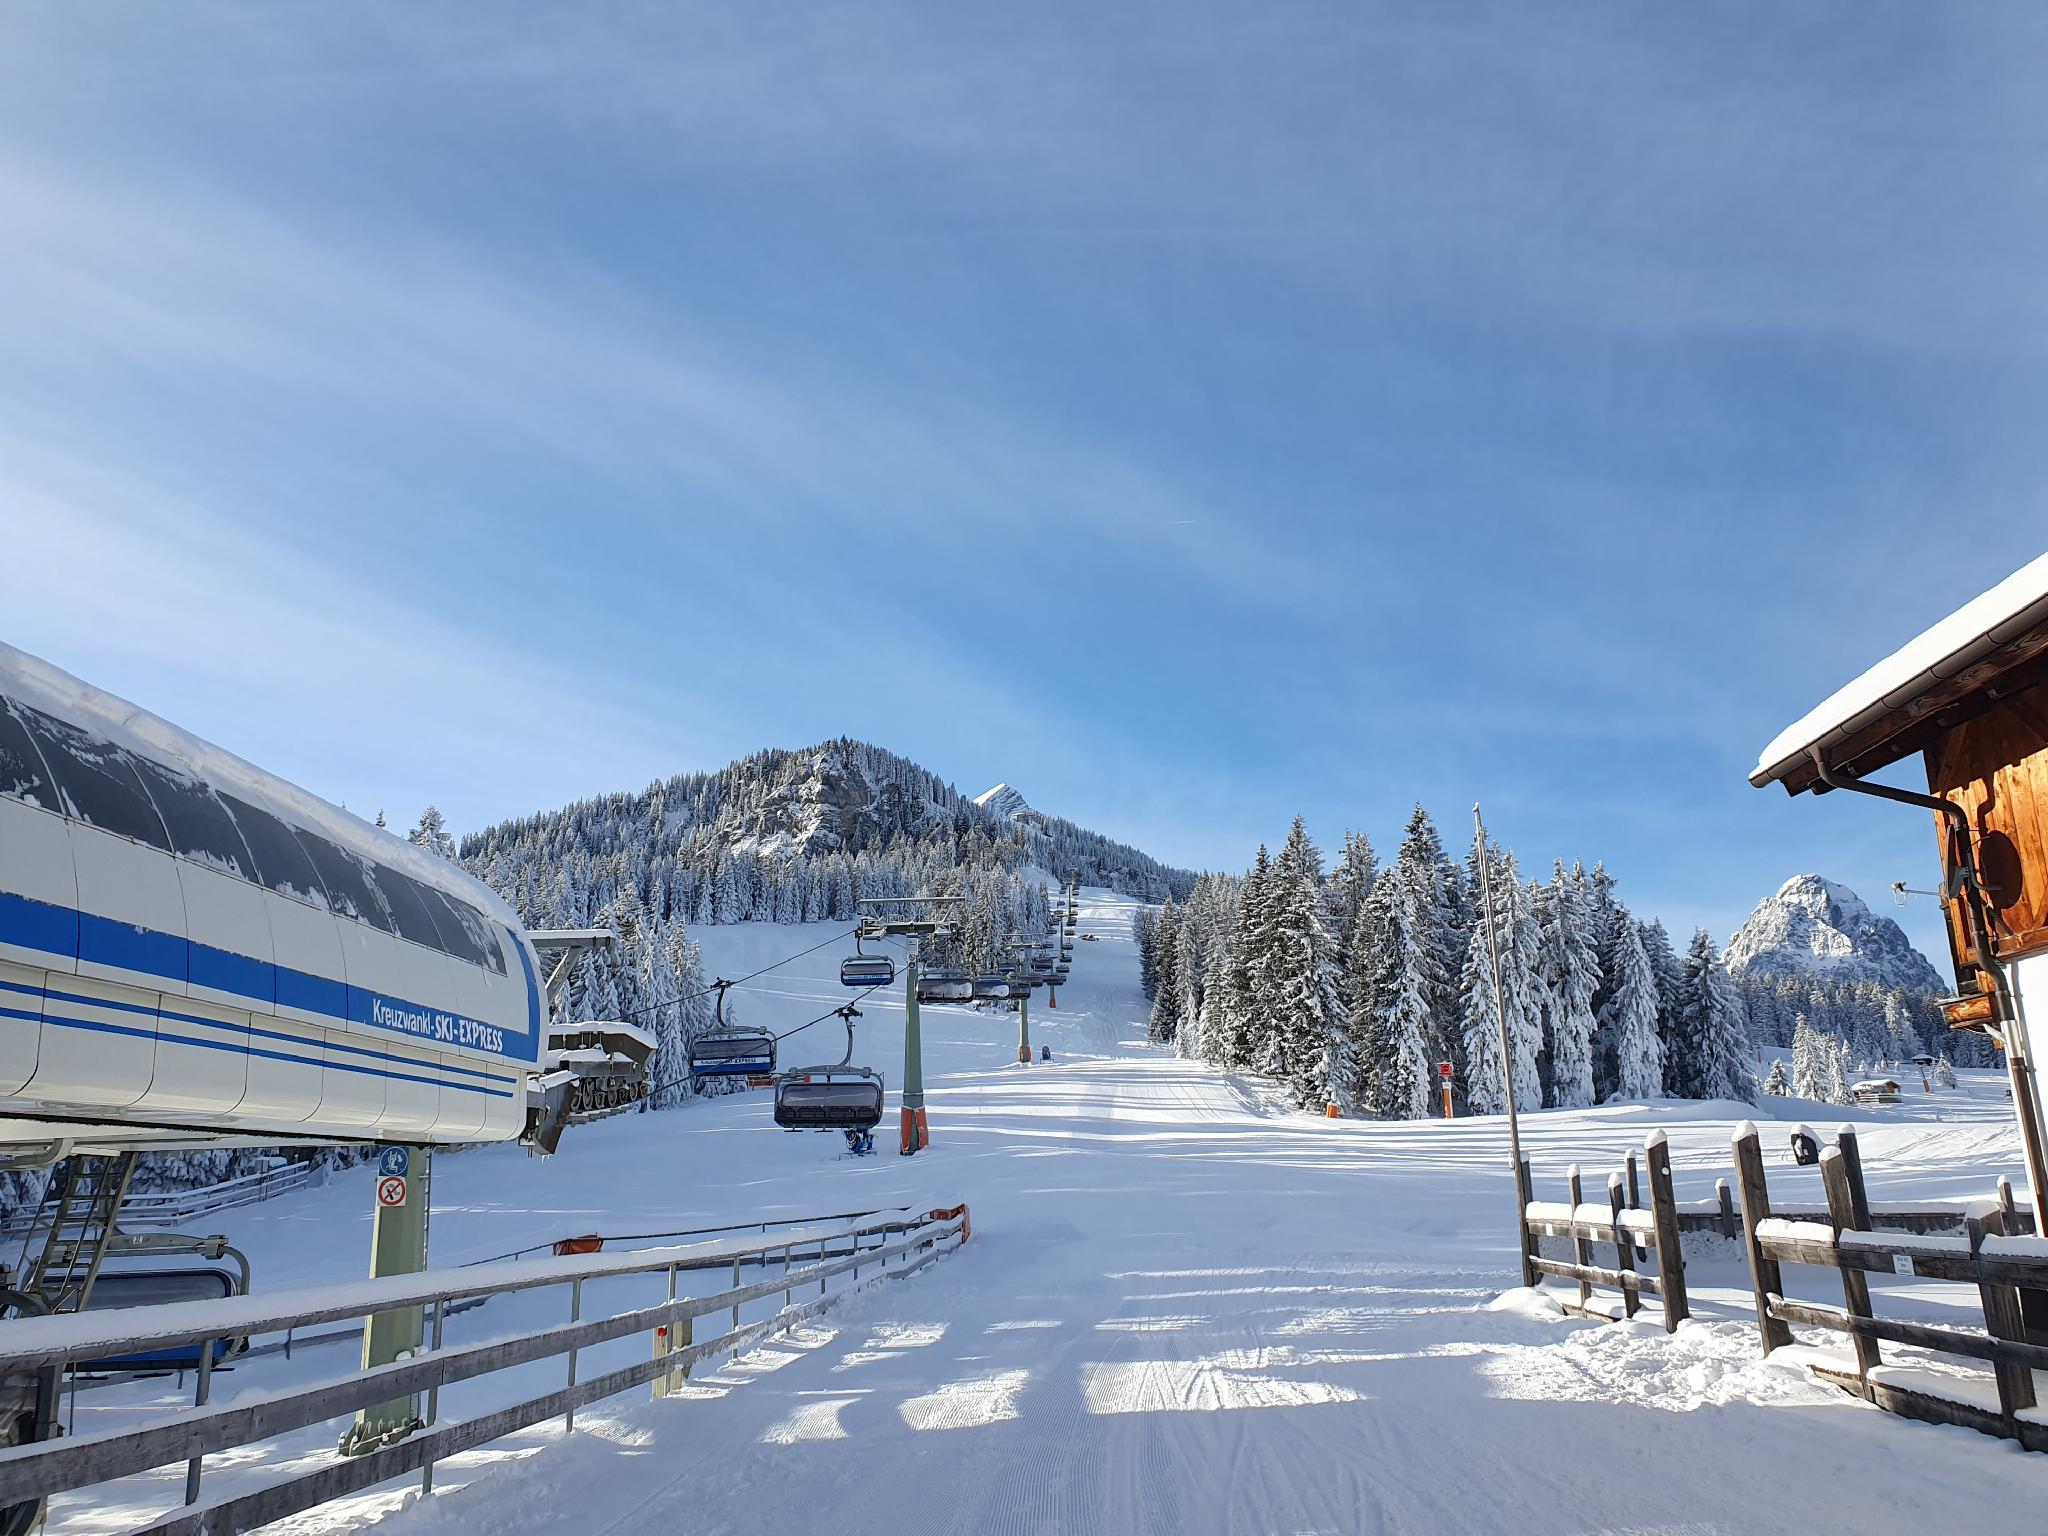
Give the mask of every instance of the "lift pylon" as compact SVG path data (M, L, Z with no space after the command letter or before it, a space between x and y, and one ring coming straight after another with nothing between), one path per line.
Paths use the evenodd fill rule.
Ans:
M901 1094L900 1155L910 1156L930 1145L922 1072L920 1015L917 994L920 962L919 943L924 937L949 938L957 934L957 924L949 918L893 916L885 909L915 907L958 907L965 899L957 896L919 896L911 897L863 898L857 907L879 909L860 915L859 929L862 939L905 938L908 942L908 956L904 971L906 1020L904 1073Z

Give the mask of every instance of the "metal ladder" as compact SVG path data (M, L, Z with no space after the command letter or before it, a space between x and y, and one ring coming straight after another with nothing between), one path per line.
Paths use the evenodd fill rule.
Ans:
M110 1155L74 1155L66 1159L57 1172L56 1210L44 1235L43 1247L29 1264L20 1289L43 1298L50 1313L83 1310L116 1229L116 1217L135 1170L137 1153L127 1152ZM27 1243L32 1247L36 1236L32 1232Z

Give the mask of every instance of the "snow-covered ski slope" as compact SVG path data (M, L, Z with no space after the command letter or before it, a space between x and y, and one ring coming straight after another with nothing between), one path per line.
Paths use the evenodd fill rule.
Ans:
M810 1531L1067 1533L1392 1532L1914 1533L1965 1520L1972 1533L2040 1532L2048 1505L2048 1462L1967 1432L1904 1423L1759 1360L1734 1251L1706 1249L1691 1266L1699 1323L1670 1340L1656 1324L1601 1327L1491 1304L1515 1276L1502 1122L1335 1123L1293 1113L1244 1083L1146 1046L1125 900L1086 895L1072 987L1031 1021L1055 1062L1017 1066L1014 1015L924 1009L933 1147L913 1160L893 1155L901 1005L870 998L856 1055L887 1072L892 1096L877 1158L846 1160L839 1137L777 1133L763 1092L573 1129L552 1161L494 1148L441 1159L435 1175L434 1258L447 1266L578 1231L631 1232L965 1197L973 1206L974 1241L911 1281L883 1286L779 1344L699 1378L682 1399L621 1398L579 1415L573 1438L551 1425L442 1465L432 1500L393 1488L291 1521L288 1530L784 1533ZM1858 1116L1876 1200L1981 1194L2016 1149L1993 1082ZM1670 1127L1682 1198L1709 1196L1737 1107L1665 1105L1528 1116L1525 1133L1543 1196L1558 1198L1567 1161L1605 1171L1653 1125ZM360 1275L368 1253L368 1172L233 1218L266 1289ZM747 1023L787 1027L840 1002L834 945L750 986L739 1006ZM828 936L830 929L705 929L706 968L733 977ZM346 1367L346 1343L246 1366L216 1388L216 1398ZM78 1427L176 1410L177 1393L144 1384L83 1395ZM559 1320L560 1298L541 1293L453 1320L452 1341ZM119 1490L62 1502L56 1529L124 1529ZM784 1064L837 1059L844 1040L827 1024L784 1044ZM1807 1174L1773 1166L1774 1189L1801 1199ZM208 1492L238 1487L251 1468L208 1470ZM287 1454L325 1453L326 1430L287 1445ZM1795 1289L1839 1303L1813 1271Z

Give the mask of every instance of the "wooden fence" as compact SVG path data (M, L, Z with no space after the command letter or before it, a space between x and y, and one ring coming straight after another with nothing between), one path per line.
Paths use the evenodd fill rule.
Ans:
M1526 1159L1520 1170L1522 1220L1520 1226L1525 1281L1533 1284L1540 1275L1578 1281L1578 1301L1561 1303L1569 1313L1605 1320L1612 1318L1611 1302L1595 1306L1595 1285L1619 1291L1624 1317L1635 1318L1644 1293L1659 1298L1665 1330L1672 1331L1689 1315L1677 1205L1666 1136L1659 1130L1646 1139L1644 1160L1651 1196L1649 1208L1643 1208L1635 1155L1630 1152L1623 1168L1608 1175L1605 1205L1584 1202L1580 1168L1572 1164L1567 1177L1567 1203L1533 1201L1531 1174ZM1569 1261L1546 1258L1539 1252L1539 1239L1545 1236L1571 1240L1574 1257ZM1594 1263L1596 1247L1611 1245L1616 1259L1612 1269ZM1638 1266L1654 1255L1654 1274Z
M1799 1324L1849 1336L1856 1354L1853 1371L1812 1361L1813 1373L1894 1413L1930 1422L1958 1425L2015 1440L2030 1450L2048 1450L2048 1426L2024 1414L2037 1403L2032 1371L2048 1368L2048 1346L2026 1339L2020 1291L2048 1291L2048 1244L2017 1231L2025 1224L2003 1179L1998 1202L1963 1212L1961 1233L1939 1234L1877 1230L1888 1218L1869 1209L1855 1134L1846 1128L1819 1155L1827 1206L1825 1220L1809 1221L1772 1213L1758 1131L1745 1121L1734 1137L1735 1163L1756 1319L1765 1354L1794 1343L1790 1325ZM1909 1275L1975 1285L1983 1322L1982 1331L1875 1316L1868 1279L1870 1273ZM1881 1342L1913 1346L1988 1365L1991 1378L1965 1378L1948 1386L1919 1376L1909 1382L1883 1364ZM1786 1298L1781 1277L1783 1264L1817 1265L1837 1271L1844 1296L1841 1308Z
M194 1408L168 1422L0 1449L0 1509L165 1466L186 1463L186 1506L143 1528L151 1536L229 1536L413 1472L431 1489L434 1462L558 1416L570 1431L577 1407L653 1383L658 1394L697 1361L741 1350L825 1311L848 1291L827 1292L832 1278L898 1278L915 1272L969 1237L968 1209L962 1205L925 1212L898 1211L747 1237L617 1254L513 1261L294 1292L13 1321L0 1336L0 1376L62 1367L69 1361L189 1345L205 1346L211 1340L295 1328L417 1305L431 1311L431 1348L386 1366L210 1406L208 1371L201 1369ZM201 1505L198 1498L204 1459L419 1392L427 1395L423 1426L411 1435L363 1455L335 1458L268 1486ZM441 1323L454 1302L550 1286L569 1289L568 1322L533 1331L444 1349ZM436 1422L440 1388L550 1357L567 1357L564 1386L467 1419ZM666 1276L667 1301L594 1319L581 1316L586 1282L630 1275ZM648 1360L578 1381L577 1351L638 1334L651 1340ZM730 1268L733 1284L713 1295L678 1296L680 1273ZM784 1303L770 1315L742 1324L742 1307L780 1293ZM707 1339L694 1338L696 1319L730 1313L730 1327ZM742 1268L777 1271L748 1285ZM814 1285L818 1295L798 1303L796 1292Z

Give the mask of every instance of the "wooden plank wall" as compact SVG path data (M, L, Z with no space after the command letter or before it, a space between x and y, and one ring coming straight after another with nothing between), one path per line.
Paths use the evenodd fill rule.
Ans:
M2048 950L2048 682L2005 698L1986 714L1951 729L1925 751L1930 791L1956 801L1970 818L1980 874L1989 888L1997 952L2007 960ZM1974 963L1955 902L1948 905L1951 940L1959 975L1966 975Z

